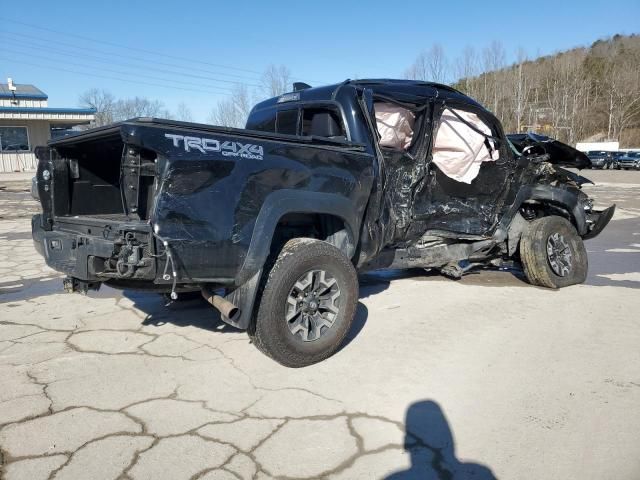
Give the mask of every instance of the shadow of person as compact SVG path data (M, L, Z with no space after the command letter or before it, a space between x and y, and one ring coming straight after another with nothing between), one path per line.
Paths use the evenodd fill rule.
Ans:
M471 479L478 480L491 480L496 478L488 467L477 463L461 462L456 458L454 439L447 420L440 406L434 401L426 400L413 403L408 409L406 415L404 448L410 454L411 464L409 469L397 472L387 476L385 480L411 480L415 479L428 480L432 479L453 480Z

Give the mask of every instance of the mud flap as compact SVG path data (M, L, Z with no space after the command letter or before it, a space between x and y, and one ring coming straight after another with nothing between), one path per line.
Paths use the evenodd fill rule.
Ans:
M262 273L262 269L260 269L249 280L239 287L225 295L224 298L232 303L240 309L240 314L233 320L221 314L221 319L226 323L237 328L245 330L249 327L251 320L258 288Z

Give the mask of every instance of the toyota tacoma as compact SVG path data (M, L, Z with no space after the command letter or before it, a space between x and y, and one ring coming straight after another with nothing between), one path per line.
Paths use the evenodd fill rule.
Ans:
M257 348L285 366L300 367L320 361L337 350L351 326L358 300L358 271L392 268L432 268L457 279L471 268L517 261L531 284L555 289L585 281L588 263L583 240L597 236L613 216L615 205L599 212L580 186L589 181L564 167L584 168L590 161L580 152L552 139L531 134L506 135L498 119L476 101L448 86L416 80L349 80L339 84L314 88L296 83L292 92L258 103L250 113L245 130L150 118L137 118L56 140L37 149L38 165L35 187L43 211L32 219L33 242L50 267L65 274L64 288L70 292L97 289L103 284L122 289L153 290L177 298L184 292L200 291L230 325L247 330Z

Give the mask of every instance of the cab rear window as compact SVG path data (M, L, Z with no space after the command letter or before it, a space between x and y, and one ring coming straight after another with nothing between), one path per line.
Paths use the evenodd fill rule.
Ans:
M274 110L263 110L261 111L252 112L252 113L247 122L246 127L247 129L268 132L275 132L276 124L276 118Z
M266 109L261 111L253 112L247 122L246 129L292 135L313 136L347 140L346 133L340 114L336 108L321 106L302 106L302 108L274 109Z
M298 109L293 109L289 110L282 110L277 112L276 119L276 133L294 135L298 135Z

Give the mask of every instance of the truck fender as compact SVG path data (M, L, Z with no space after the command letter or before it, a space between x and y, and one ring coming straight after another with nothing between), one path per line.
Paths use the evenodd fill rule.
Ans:
M353 203L347 198L333 194L303 191L280 190L270 195L265 201L257 217L248 251L244 263L235 280L237 287L226 294L225 298L238 307L241 312L239 318L232 320L224 316L221 317L223 321L239 329L246 329L250 326L256 298L260 284L264 265L267 260L276 226L281 218L288 213L332 214L344 220L349 241L346 254L351 258L354 254L357 241L356 233L357 217L353 207Z
M579 235L583 235L588 232L588 228L586 214L583 206L579 201L578 196L574 193L565 189L546 185L538 185L530 188L530 196L523 200L535 200L555 205L564 208L571 216Z
M330 214L341 218L345 224L349 241L345 253L350 258L354 255L358 239L358 217L353 200L336 194L295 190L278 190L267 197L261 208L256 220L246 257L234 283L239 286L245 283L254 276L256 272L262 268L269 255L274 232L279 221L285 214L292 213Z
M532 200L550 204L562 208L568 212L579 235L584 236L588 231L587 217L584 208L576 194L568 190L548 185L538 185L534 186L523 186L518 192L510 210L505 216L504 221L498 228L494 236L499 241L507 238L513 222L518 222L519 211L525 201ZM509 243L516 241L514 233L518 229L517 224L511 232L512 238Z

